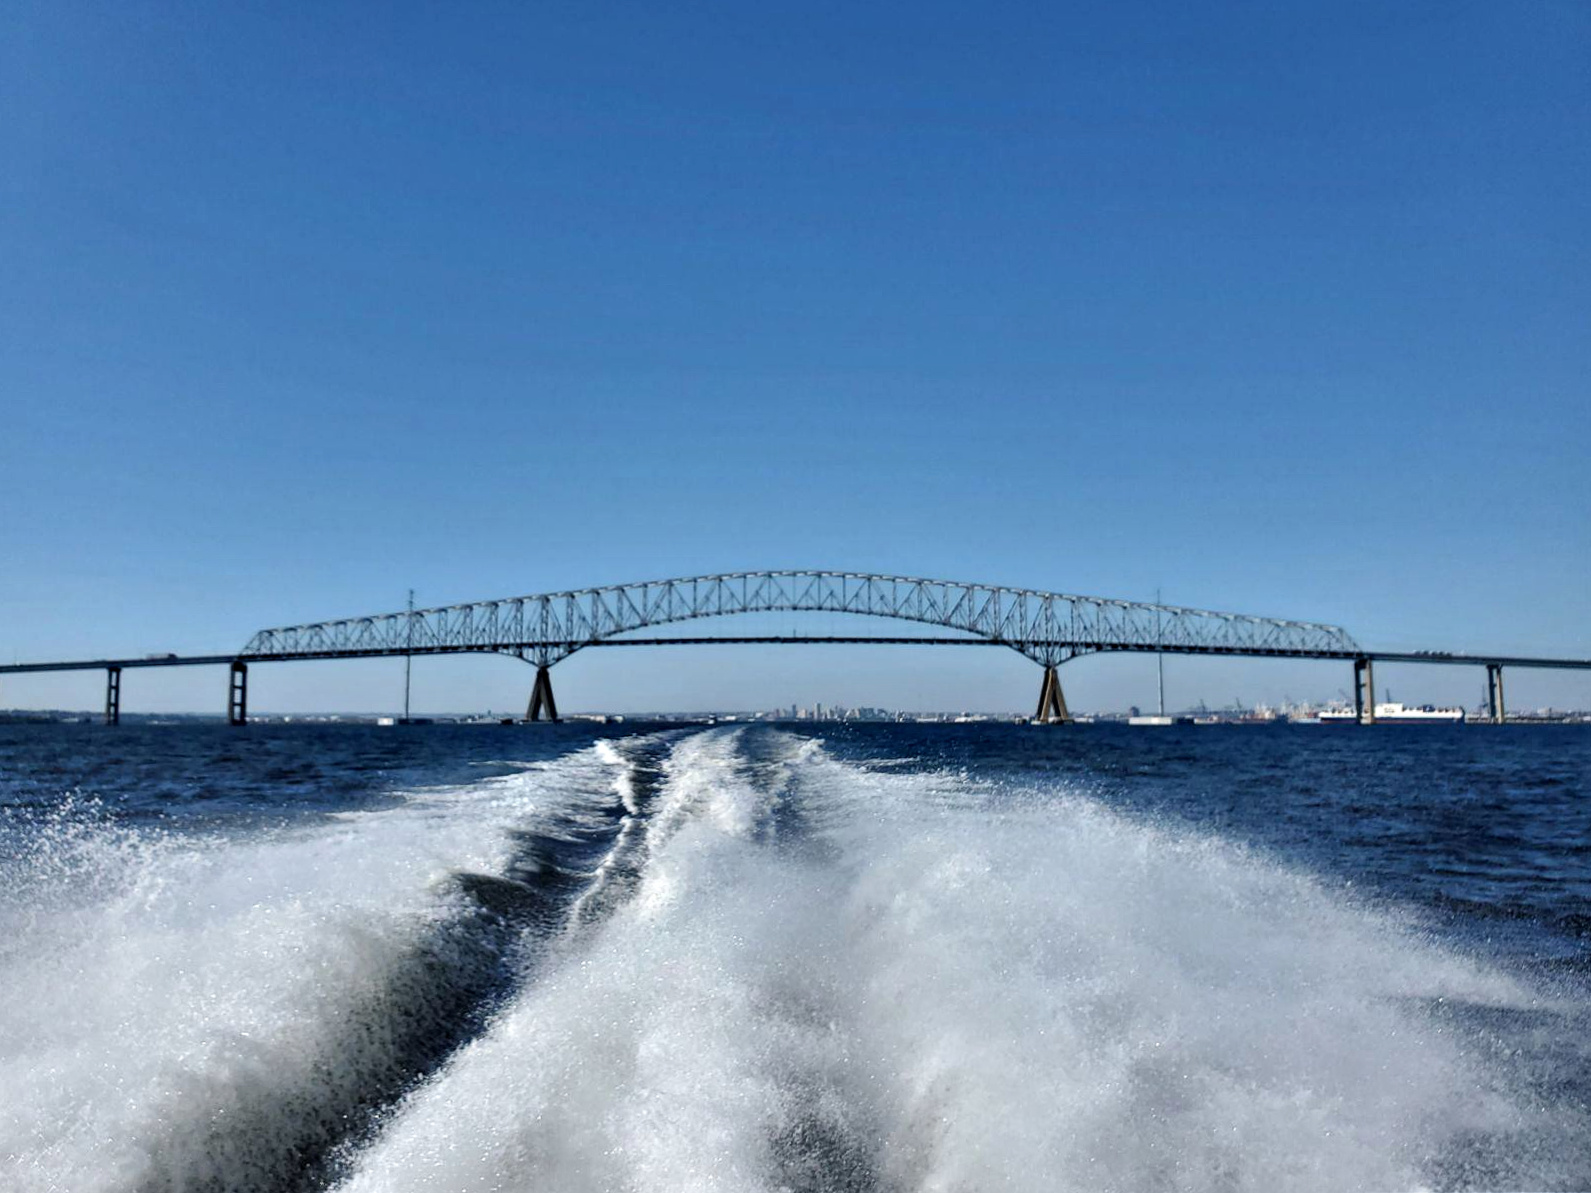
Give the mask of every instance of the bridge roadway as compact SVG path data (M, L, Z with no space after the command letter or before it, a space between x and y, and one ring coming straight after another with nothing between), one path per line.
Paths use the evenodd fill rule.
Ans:
M1492 720L1503 720L1502 672L1507 667L1591 670L1591 659L1422 651L1379 651L1362 648L1340 626L1012 588L846 572L788 571L734 573L479 602L259 631L239 653L201 655L160 655L0 665L0 674L104 670L107 676L106 721L119 721L121 672L128 669L208 665L229 667L228 717L236 725L247 721L247 672L249 663L473 653L511 654L538 667L526 720L558 719L548 669L576 651L593 647L738 644L999 646L1018 651L1044 667L1037 721L1070 721L1056 668L1083 654L1121 652L1350 661L1355 672L1355 705L1361 722L1374 720L1373 664L1379 662L1485 667ZM739 614L809 611L851 613L953 630L957 634L742 634L639 636L636 631L669 623Z
M1358 667L1376 662L1484 666L1493 685L1493 720L1502 721L1500 674L1503 667L1591 670L1591 660L1526 656L1386 651L1316 651L1167 646L1161 651L1150 645L1080 644L1083 653L1129 652L1275 658L1307 658L1352 661ZM1001 642L987 639L919 636L858 636L742 635L611 639L577 645L592 647L737 644L1003 646ZM124 669L189 666L227 666L242 669L247 663L236 655L212 655L137 657L0 665L0 674L103 670L108 674L107 724L119 723L120 672ZM411 651L394 649L310 651L278 654L265 661L294 661L467 653L504 653L498 648L417 646ZM1361 721L1373 720L1373 687L1368 666L1356 678L1357 708ZM526 651L567 648L577 644L564 641L520 643ZM246 697L228 710L235 725L246 721ZM1059 721L1070 719L1041 706L1037 719Z

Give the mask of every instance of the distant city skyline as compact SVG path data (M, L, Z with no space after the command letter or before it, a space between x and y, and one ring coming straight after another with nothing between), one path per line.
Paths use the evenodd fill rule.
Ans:
M1590 9L1566 3L1479 7L1105 5L892 6L439 9L354 3L270 11L60 3L14 5L0 49L0 155L0 660L235 651L258 628L424 605L740 568L817 566L943 577L1337 623L1373 647L1591 656L1591 272ZM561 708L752 708L840 699L859 706L1032 711L1039 670L997 650L713 647L580 653L553 671ZM1167 658L1167 704L1326 700L1350 686L1346 666ZM263 712L401 708L402 661L263 665L251 675L251 706ZM415 660L414 711L523 710L534 672L506 657ZM1081 658L1061 671L1074 708L1154 706L1153 658ZM225 673L128 673L127 712L224 709ZM1477 704L1484 676L1454 669L1386 667L1377 685L1413 702ZM102 675L0 677L0 707L97 707ZM1518 671L1507 677L1512 706L1591 707L1591 677Z

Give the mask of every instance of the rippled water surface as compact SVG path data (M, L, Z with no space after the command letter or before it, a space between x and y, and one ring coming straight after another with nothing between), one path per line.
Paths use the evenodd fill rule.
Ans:
M956 726L101 727L0 725L0 1190L43 1191L982 1190L1591 1189L1591 733L1575 727L1179 728Z

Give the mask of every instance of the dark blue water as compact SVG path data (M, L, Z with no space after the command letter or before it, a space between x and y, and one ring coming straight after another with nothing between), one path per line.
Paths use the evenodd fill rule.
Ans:
M1591 1184L1591 734L1575 727L1055 727L863 725L811 727L0 726L0 1064L0 1187L19 1190L798 1189L1578 1189Z

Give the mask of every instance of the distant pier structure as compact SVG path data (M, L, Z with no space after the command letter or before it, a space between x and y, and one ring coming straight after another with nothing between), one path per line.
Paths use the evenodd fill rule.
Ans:
M260 630L237 652L189 656L163 655L0 665L0 674L103 669L107 677L105 721L119 722L124 669L222 665L228 668L228 720L246 724L249 666L260 663L470 653L507 654L536 667L525 720L558 720L550 668L588 648L767 643L797 645L875 644L1002 647L1017 651L1043 668L1035 721L1060 724L1071 720L1059 675L1063 664L1082 655L1118 652L1339 660L1353 665L1355 717L1363 724L1375 720L1373 664L1387 662L1484 667L1491 721L1504 721L1503 668L1508 667L1591 670L1591 660L1426 651L1412 652L1365 649L1343 628L1330 624L1001 586L844 571L792 570L730 573L599 587L401 611ZM859 618L857 634L655 633L661 627L770 613L850 614Z

